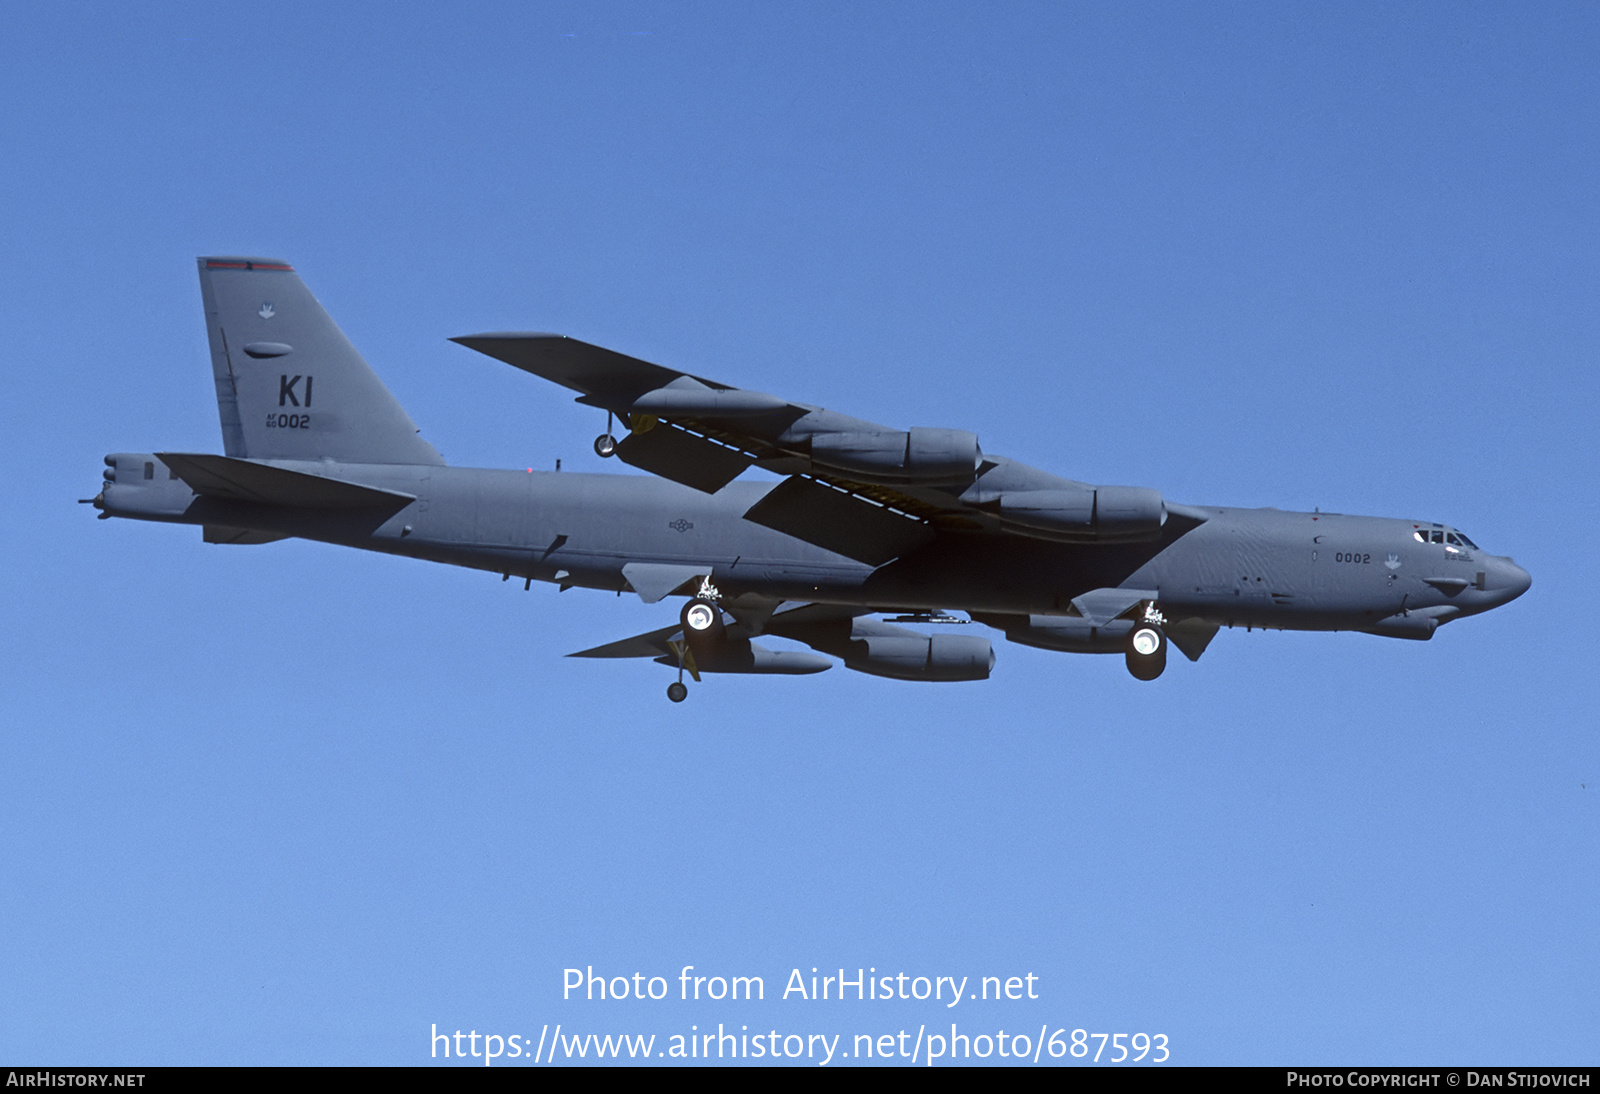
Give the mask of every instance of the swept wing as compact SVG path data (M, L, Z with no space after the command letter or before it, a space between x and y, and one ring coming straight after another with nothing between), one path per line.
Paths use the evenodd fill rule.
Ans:
M1157 491L1139 487L1097 486L1066 479L982 451L975 433L947 428L898 429L772 395L740 389L556 334L500 332L458 337L452 340L579 392L577 401L617 415L630 432L614 449L625 463L711 494L754 465L788 477L743 514L745 518L860 561L878 566L932 541L942 531L1019 536L1065 542L1124 542L1160 538L1175 517L1184 531L1206 519L1202 512L1166 502Z

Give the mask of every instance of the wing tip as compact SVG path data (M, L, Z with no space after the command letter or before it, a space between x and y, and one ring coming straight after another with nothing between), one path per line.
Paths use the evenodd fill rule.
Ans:
M199 256L196 261L203 270L267 270L293 272L292 266L280 259L246 256Z
M498 332L484 332L450 337L449 341L476 349L475 343L488 343L510 341L552 340L566 340L569 336L548 332L516 331L500 331Z

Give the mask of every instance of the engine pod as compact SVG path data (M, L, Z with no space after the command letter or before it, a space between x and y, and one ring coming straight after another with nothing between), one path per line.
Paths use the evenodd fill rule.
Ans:
M1154 538L1159 535L1167 516L1161 492L1149 488L1112 486L1076 489L1010 492L1000 495L998 506L1002 523L1048 538L1060 538L1067 541L1107 540L1124 541Z
M1166 519L1166 512L1162 496L1159 491L1144 487L1105 486L1095 488L1095 523L1097 534L1107 538L1141 538L1158 534Z
M816 434L811 440L811 458L815 464L869 481L888 483L920 483L965 484L973 481L983 458L976 434L960 430L918 427L908 431L844 432Z
M932 635L905 634L901 635L873 635L853 641L844 662L847 668L875 676L912 681L970 681L988 679L995 661L994 649L988 639L976 636L940 634Z

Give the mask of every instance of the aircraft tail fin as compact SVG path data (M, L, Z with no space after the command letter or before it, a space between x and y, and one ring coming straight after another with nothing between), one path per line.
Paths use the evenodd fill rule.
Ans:
M301 460L331 459L350 463L444 464L438 452L419 436L415 424L287 263L265 258L200 257L198 264L226 455L234 458Z

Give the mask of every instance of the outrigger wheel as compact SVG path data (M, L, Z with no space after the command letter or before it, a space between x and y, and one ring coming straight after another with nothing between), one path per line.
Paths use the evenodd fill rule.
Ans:
M1126 652L1126 664L1131 675L1142 681L1151 681L1161 676L1166 664L1168 644L1164 634L1158 626L1149 622L1140 622L1131 633Z
M676 681L668 685L667 692L668 699L675 703L681 703L688 697L688 690L685 684L680 681Z
M608 410L606 431L595 439L593 447L597 455L603 458L608 458L614 456L618 447L618 443L612 432L614 417L612 412Z

